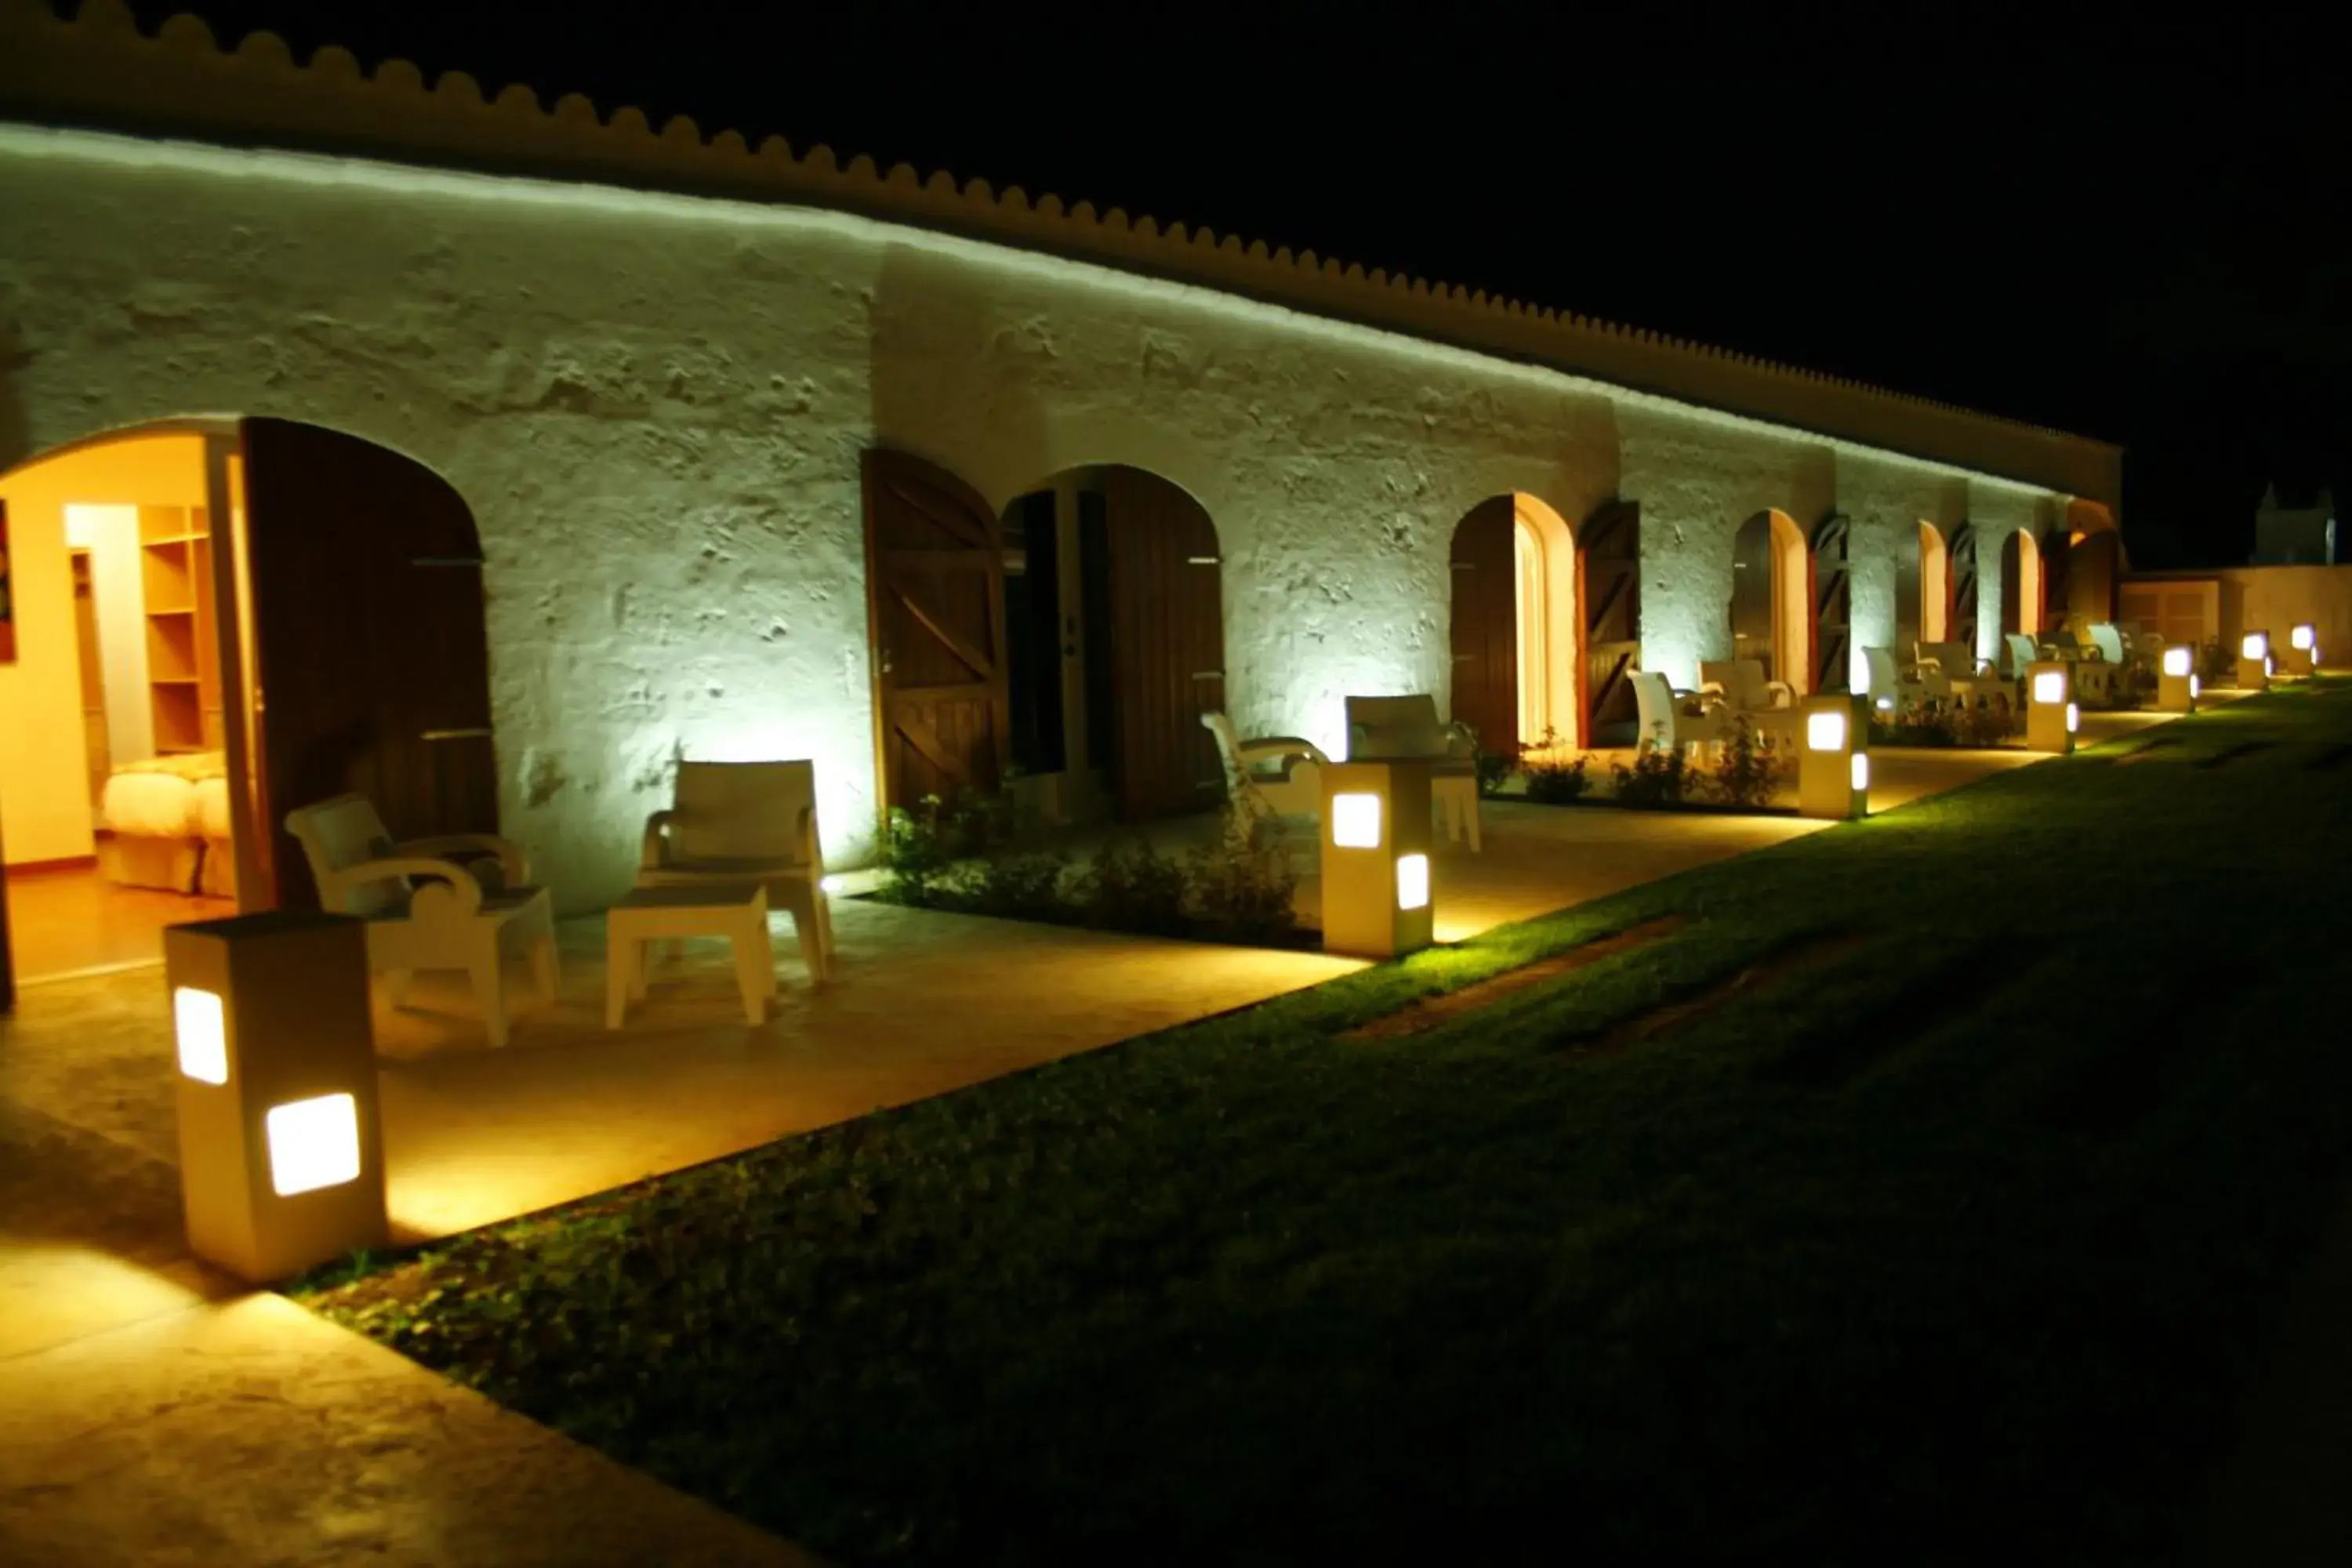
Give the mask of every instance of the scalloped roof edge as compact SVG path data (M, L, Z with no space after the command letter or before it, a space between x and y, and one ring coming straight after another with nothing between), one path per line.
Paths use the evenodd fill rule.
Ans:
M1119 267L1457 346L1539 363L1648 392L1901 451L1906 445L1836 420L1797 416L1769 395L1775 384L1783 389L1884 404L1997 431L2115 453L2115 444L1641 329L1256 241L1045 195L898 163L885 173L862 153L844 164L823 144L801 153L774 135L753 146L733 130L708 137L685 115L655 131L641 110L626 105L605 116L576 92L543 107L532 88L514 83L490 96L465 71L447 71L428 86L413 62L388 58L369 76L349 50L329 45L300 64L277 35L255 31L227 51L200 17L174 14L151 37L142 34L123 0L86 0L72 20L58 17L46 0L0 0L0 115L15 117L18 104L47 121L330 152L739 199L800 202ZM1673 372L1702 363L1748 378L1761 401L1692 393Z

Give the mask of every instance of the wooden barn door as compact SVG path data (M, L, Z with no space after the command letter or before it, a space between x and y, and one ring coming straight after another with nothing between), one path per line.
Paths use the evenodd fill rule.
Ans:
M1579 601L1583 609L1583 651L1579 665L1583 729L1580 744L1590 747L1632 743L1637 719L1637 704L1629 676L1640 666L1639 571L1640 567L1640 503L1615 500L1599 508L1577 532Z
M2046 632L2063 628L2075 634L2078 638L2087 637L2087 626L2074 616L2070 586L2071 541L2067 531L2063 525L2051 530L2040 542L2040 553L2042 595L2041 628Z
M244 672L251 721L246 746L253 778L247 796L268 843L263 871L279 907L316 908L318 896L299 847L281 826L288 810L350 791L368 795L394 838L498 830L498 770L493 743L481 551L472 514L456 490L424 466L363 440L301 424L257 418L243 422L244 524L239 549L247 574L252 669Z
M1817 693L1843 692L1851 687L1849 551L1851 525L1846 514L1832 512L1815 527L1811 542L1813 615L1811 691Z
M1224 710L1225 692L1221 565L1217 534L1206 510L1180 488L1142 470L1112 467L1102 475L1114 694L1109 707L1115 739L1109 752L1110 784L1119 817L1138 821L1212 809L1224 797L1224 780L1214 737L1199 722L1202 712Z
M1979 650L1978 549L1972 524L1964 521L1951 530L1947 542L1948 573L1946 640L1964 643L1972 650Z
M900 452L869 448L863 463L869 613L882 803L911 809L928 795L952 801L965 787L993 791L1000 784L1010 729L1005 636L1003 552L998 519L976 493L944 470Z
M1474 728L1482 752L1513 755L1520 740L1517 658L1517 530L1515 500L1507 494L1477 504L1457 525L1451 542L1451 719Z

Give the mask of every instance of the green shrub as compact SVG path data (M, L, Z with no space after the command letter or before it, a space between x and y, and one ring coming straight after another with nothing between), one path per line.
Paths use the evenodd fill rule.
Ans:
M2223 685L2234 682L2237 669L2236 652L2216 638L2204 643L2199 649L2196 664L2196 672L2203 683L2209 685Z
M1555 805L1571 804L1584 796L1590 788L1586 757L1579 756L1568 762L1546 761L1530 764L1526 771L1528 800L1538 804Z
M1951 714L1949 723L1955 744L1968 748L1989 749L2000 747L2024 732L2023 710L2007 704L1991 704L1960 709Z
M1612 764L1615 801L1623 806L1644 809L1681 805L1688 784L1688 774L1680 748L1669 751L1645 749L1639 753L1632 768L1621 763Z
M1215 840L1192 851L1184 867L1192 902L1201 921L1201 933L1213 939L1244 943L1276 942L1296 930L1294 900L1297 881L1269 812L1246 801L1225 808Z
M1065 915L1066 904L1060 890L1071 863L1066 854L1055 851L1005 854L990 858L955 889L958 905L971 912L1016 919L1052 919Z
M1780 788L1786 773L1785 758L1767 745L1746 716L1735 718L1730 736L1721 744L1710 780L1714 792L1726 803L1746 810L1768 806Z
M1519 765L1517 753L1481 751L1475 754L1478 793L1481 796L1491 797L1500 794L1504 784Z
M1139 837L1111 842L1073 882L1072 904L1088 924L1103 929L1163 935L1185 934L1186 879L1184 866L1157 852L1148 841Z
M939 797L927 795L919 804L920 813L895 806L888 810L880 858L884 873L883 892L895 900L922 908L936 904L955 858L938 826Z

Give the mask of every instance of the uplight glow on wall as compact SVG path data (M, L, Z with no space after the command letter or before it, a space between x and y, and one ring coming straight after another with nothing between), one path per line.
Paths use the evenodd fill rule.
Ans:
M210 1085L226 1085L229 1077L225 1014L220 995L213 992L182 985L173 990L174 1028L180 1069L187 1077Z
M273 1190L282 1197L357 1181L362 1169L356 1101L351 1093L334 1093L271 1107L264 1118Z
M1331 836L1334 845L1345 848L1377 849L1381 842L1381 798L1378 794L1367 792L1335 794L1331 798Z

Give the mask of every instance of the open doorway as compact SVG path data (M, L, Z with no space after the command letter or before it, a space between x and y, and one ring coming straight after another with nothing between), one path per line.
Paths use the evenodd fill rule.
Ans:
M1224 797L1223 765L1202 714L1225 710L1221 542L1208 512L1184 489L1146 470L1119 464L1073 468L1015 499L1003 516L1011 744L1018 789L1034 794L1040 816L1050 822L1146 821L1213 810Z
M363 439L291 421L221 417L143 426L54 449L0 476L6 612L0 619L0 709L13 731L0 752L1 1008L21 981L160 963L164 926L242 911L317 905L311 872L281 825L287 810L350 791L369 796L394 840L499 828L479 539L468 507L446 482L417 462Z
M1783 681L1801 696L1814 690L1811 564L1805 536L1790 518L1777 510L1758 513L1742 524L1735 538L1729 615L1735 658L1759 660L1768 679Z
M2043 572L2041 549L2029 531L2019 529L2008 533L2003 542L2000 559L2001 588L2001 626L2003 633L2039 637L2045 629Z
M0 850L5 852L8 946L20 982L157 963L164 926L235 910L236 862L224 730L224 688L213 557L218 541L203 434L176 431L123 435L59 451L0 476L0 552L5 552L13 658L0 658L0 712L7 715L7 744L0 749Z
M1577 542L1565 520L1541 499L1515 491L1482 501L1458 521L1450 547L1452 687L1450 717L1475 731L1481 751L1504 754L1543 743L1579 746L1588 728L1582 710Z
M1948 634L1953 620L1951 552L1943 532L1934 524L1922 521L1917 523L1911 551L1898 553L1896 604L1897 653L1906 659L1915 657L1917 644L1937 644L1955 640ZM1959 640L1974 641L1972 636Z

